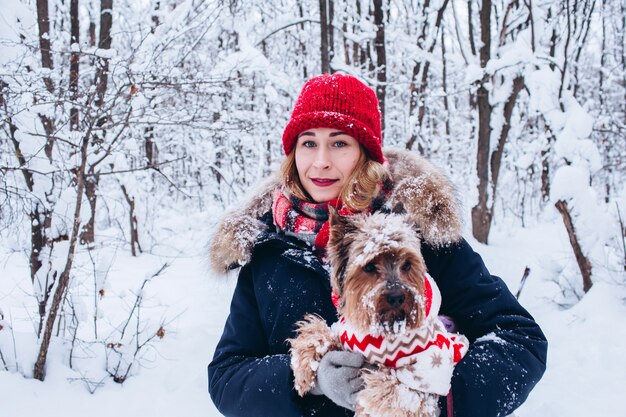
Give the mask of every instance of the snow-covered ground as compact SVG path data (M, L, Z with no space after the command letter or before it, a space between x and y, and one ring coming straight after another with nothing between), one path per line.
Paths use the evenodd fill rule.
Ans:
M220 335L236 277L212 277L203 255L206 239L206 228L195 226L203 223L197 218L178 225L181 233L137 259L117 251L105 285L108 296L123 299L129 280L136 280L136 285L167 261L171 266L149 284L144 315L173 321L165 327L165 336L147 352L141 368L123 384L116 384L108 377L91 395L81 376L69 368L64 350L52 345L45 382L25 378L18 372L0 372L1 413L2 417L38 417L56 410L66 417L152 416L219 416L207 393L206 368ZM626 387L626 300L623 275L615 271L598 271L598 281L581 302L569 309L560 308L554 300L558 299L559 287L552 281L559 262L572 257L563 225L555 217L530 228L495 226L488 246L469 241L484 258L492 273L503 277L513 292L517 291L525 266L530 267L531 272L521 295L521 301L541 324L550 342L547 372L528 400L515 414L519 417L620 417L624 415L621 397ZM29 355L19 346L35 337L32 322L28 317L34 310L25 256L20 253L10 253L5 246L0 253L0 303L5 323L10 323L17 352L21 352L17 362L24 371L30 369L35 355ZM13 355L6 347L7 327L2 336L5 357Z

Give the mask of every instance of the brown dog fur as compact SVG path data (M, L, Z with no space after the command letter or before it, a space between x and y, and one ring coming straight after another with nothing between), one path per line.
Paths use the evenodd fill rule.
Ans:
M342 217L331 211L331 231L327 250L331 267L331 282L334 292L340 296L339 315L344 315L350 323L363 331L367 331L378 324L383 324L386 317L391 319L392 312L385 300L390 290L398 290L403 296L404 300L399 308L393 309L406 315L407 326L411 328L419 327L423 318L423 309L415 303L424 294L423 280L426 270L416 233L400 216L377 214L366 216Z
M294 385L298 394L302 396L311 390L315 384L317 366L318 366L321 359L328 351L341 349L340 342L332 333L330 328L322 318L316 315L306 315L304 320L296 323L297 329L297 337L293 339L287 339L291 346L291 366L294 371Z
M410 389L404 385L396 378L394 369L382 367L376 370L365 369L362 373L364 388L359 394L356 416L397 417L436 416L439 414L437 400L438 396Z
M331 209L331 233L327 249L331 268L331 279L333 290L341 299L337 312L356 328L366 332L377 331L391 338L396 333L420 327L425 317L423 300L425 267L416 233L401 216L379 214L342 217ZM413 390L399 381L396 376L396 370L379 365L374 369L363 369L362 374L364 387L357 396L356 415L364 417L436 417L439 412L437 405L437 395ZM300 395L307 393L315 383L315 371L323 355L328 351L342 348L337 336L320 317L308 316L298 324L298 336L291 340L292 367L295 377L295 386ZM404 329L399 329L394 323L403 322Z

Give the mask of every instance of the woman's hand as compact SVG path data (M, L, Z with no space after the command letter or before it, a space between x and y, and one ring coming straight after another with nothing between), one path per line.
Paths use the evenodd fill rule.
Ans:
M344 351L330 351L323 356L320 362L317 372L316 385L309 391L315 395L324 395L338 405L351 410L355 409L357 393L362 389L363 382L360 376L360 371L364 361L364 357L359 353Z

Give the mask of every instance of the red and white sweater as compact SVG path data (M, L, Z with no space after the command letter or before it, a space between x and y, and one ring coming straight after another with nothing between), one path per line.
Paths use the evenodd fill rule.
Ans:
M419 328L393 334L381 334L375 335L357 330L342 317L332 327L333 332L339 337L344 349L363 354L369 363L395 368L397 378L403 383L416 390L443 395L448 395L454 365L459 362L468 350L469 342L465 336L448 332L438 316L441 303L441 295L435 281L427 274L425 278L424 300L425 318L423 325Z

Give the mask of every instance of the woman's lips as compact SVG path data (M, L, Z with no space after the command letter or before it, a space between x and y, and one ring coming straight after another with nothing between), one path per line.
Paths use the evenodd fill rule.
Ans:
M325 187L330 186L337 182L339 180L337 179L333 179L315 178L311 178L311 182L315 185L319 187Z

